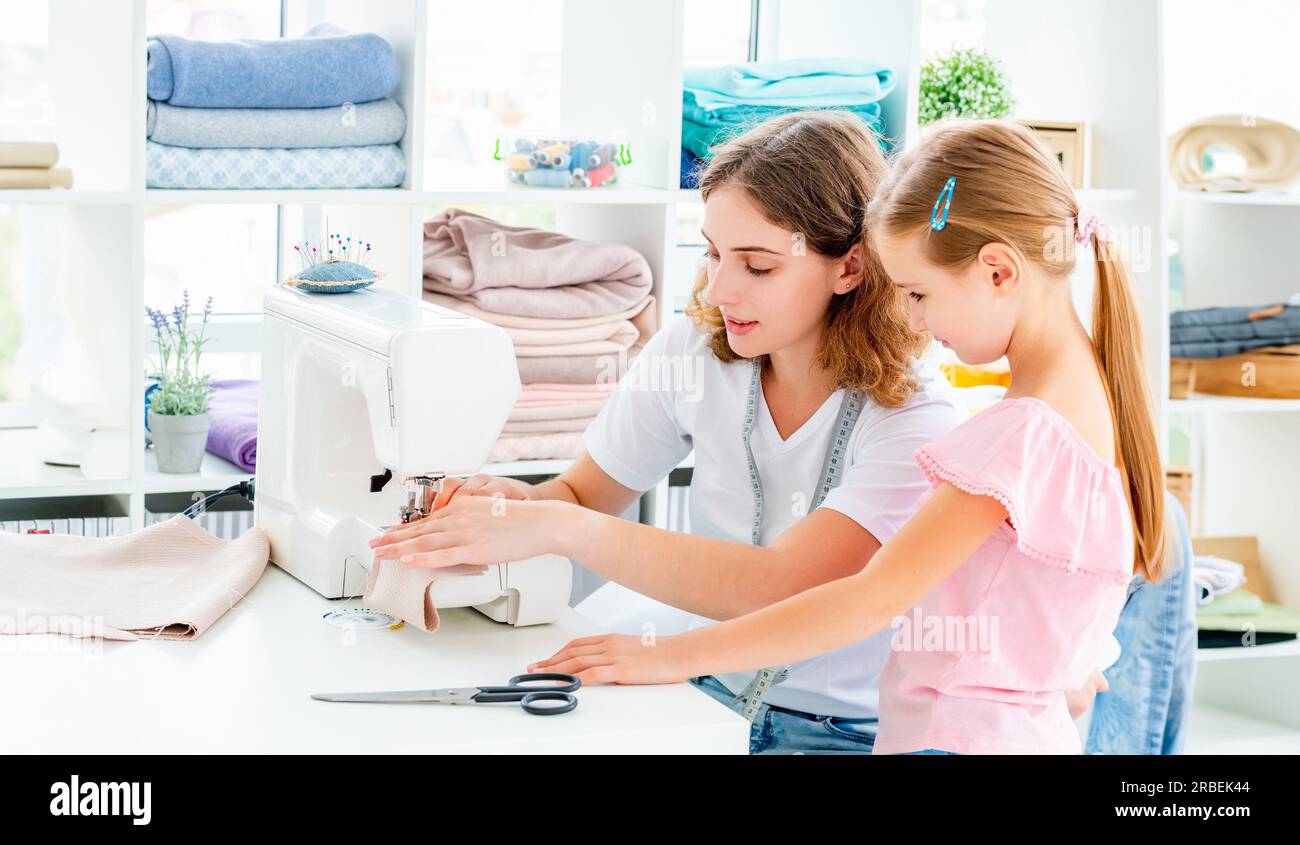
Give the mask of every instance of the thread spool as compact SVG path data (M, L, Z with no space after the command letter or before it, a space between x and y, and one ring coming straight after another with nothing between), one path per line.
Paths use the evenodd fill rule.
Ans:
M566 170L559 170L544 168L539 168L523 173L525 184L536 187L568 187L572 175Z
M521 153L510 154L507 158L507 165L512 171L521 172L533 169L536 165L531 154Z
M584 172L587 167L587 162L598 147L597 143L593 141L583 141L572 146L572 165L575 172Z
M593 168L586 173L584 178L586 179L589 187L598 187L606 182L610 181L615 175L615 166L611 163L607 163L597 167Z
M589 169L594 169L612 162L618 149L612 144L601 144L587 158L587 165Z

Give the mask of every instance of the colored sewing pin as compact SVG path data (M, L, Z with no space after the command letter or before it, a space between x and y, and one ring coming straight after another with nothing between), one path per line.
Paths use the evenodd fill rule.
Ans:
M930 222L931 230L940 231L945 228L949 213L949 209L955 189L956 181L955 177L949 177L935 202ZM942 203L942 214L940 217L940 207Z

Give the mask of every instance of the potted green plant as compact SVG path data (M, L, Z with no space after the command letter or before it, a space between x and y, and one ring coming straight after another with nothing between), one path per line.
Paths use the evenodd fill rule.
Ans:
M146 313L154 328L158 358L158 389L151 393L147 418L154 445L159 471L167 473L194 473L200 469L210 426L209 400L212 391L209 376L200 369L206 329L212 310L212 296L207 300L197 332L190 328L190 297L187 289L183 295L182 304L173 308L170 316L146 306Z
M983 51L973 48L958 48L949 53L928 59L920 68L918 112L918 122L921 126L934 121L955 118L994 119L1008 116L1014 107L1009 80L1001 62Z

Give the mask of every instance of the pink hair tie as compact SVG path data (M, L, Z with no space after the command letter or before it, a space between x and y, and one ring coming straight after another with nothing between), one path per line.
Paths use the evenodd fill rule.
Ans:
M1110 241L1110 233L1108 228L1097 215L1081 207L1076 214L1076 241L1080 244L1085 244L1095 235L1098 240Z

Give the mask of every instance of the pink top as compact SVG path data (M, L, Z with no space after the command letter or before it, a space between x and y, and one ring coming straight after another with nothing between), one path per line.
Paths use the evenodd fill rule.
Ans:
M1029 397L1002 400L915 453L933 488L918 501L918 510L942 481L973 494L992 496L1006 507L1009 517L967 561L931 591L909 615L896 620L892 652L880 678L880 727L873 751L896 753L932 748L959 753L1081 753L1079 734L1069 714L1064 691L1082 687L1092 670L1102 664L1104 648L1116 626L1133 572L1134 530L1125 486L1120 471L1100 457L1067 421L1041 400Z

